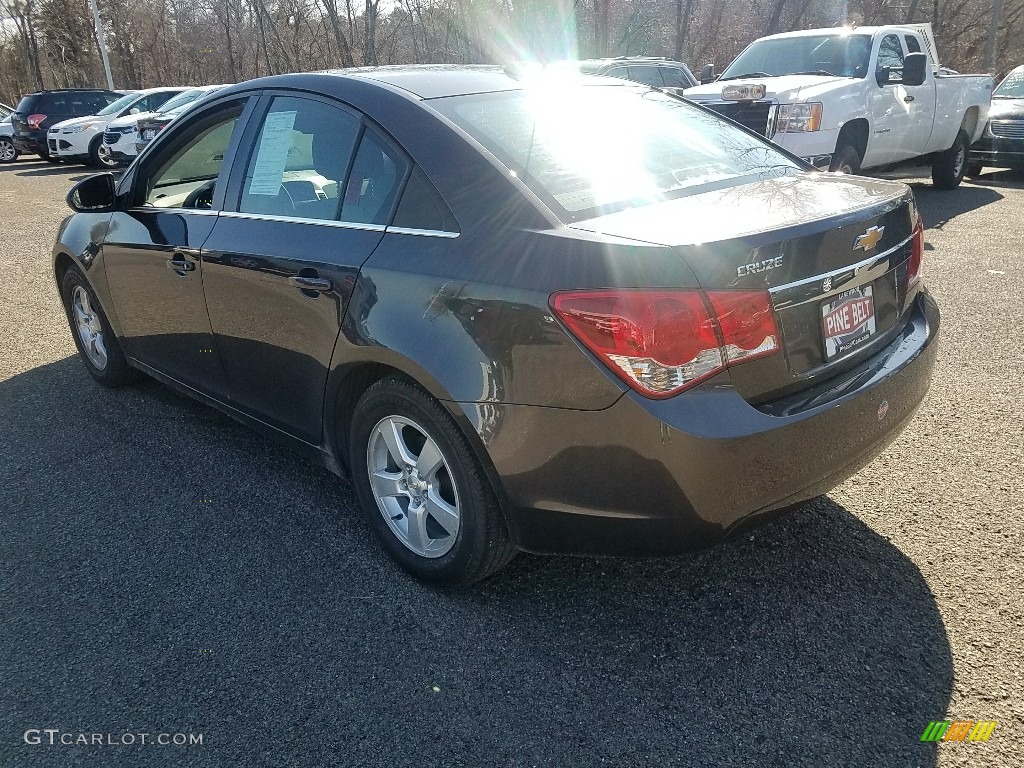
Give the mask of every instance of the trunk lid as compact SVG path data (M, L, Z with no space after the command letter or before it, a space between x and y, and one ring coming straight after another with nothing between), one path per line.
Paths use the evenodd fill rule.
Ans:
M911 191L903 184L848 176L801 174L718 188L577 223L574 228L671 247L685 259L704 289L768 290L776 316L783 352L733 367L730 371L736 388L753 403L786 394L845 370L897 333L906 300L904 279L916 214Z

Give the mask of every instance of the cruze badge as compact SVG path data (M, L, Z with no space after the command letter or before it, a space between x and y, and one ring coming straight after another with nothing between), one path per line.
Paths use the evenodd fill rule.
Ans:
M783 263L783 256L777 257L743 265L737 267L737 276L741 278L745 276L762 272L781 267Z
M875 226L868 229L862 234L855 239L852 249L854 250L861 249L867 251L876 247L878 243L883 237L884 227Z
M830 291L832 287L832 277L827 277L823 280L822 287L822 291Z

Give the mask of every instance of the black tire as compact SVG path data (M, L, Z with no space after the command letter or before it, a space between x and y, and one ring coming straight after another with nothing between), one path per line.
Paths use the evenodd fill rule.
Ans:
M94 138L90 143L88 160L86 164L92 167L103 167L106 165L101 162L99 155L99 149L102 142L102 133Z
M966 168L968 164L969 138L965 132L961 130L950 148L936 155L932 165L932 172L933 186L939 189L949 190L957 188L964 177Z
M64 276L61 287L61 295L65 308L71 332L80 356L89 374L99 383L108 387L116 387L131 383L138 378L138 373L130 367L124 354L120 342L115 335L91 286L77 266L70 266ZM95 352L91 355L88 351L76 318L75 300L77 288L81 290L88 296L89 309L95 318L94 327L98 325L98 330L106 357L106 363L100 366L94 359Z
M843 172L853 174L860 174L862 158L856 149L849 145L840 145L833 155L829 170L835 172Z
M984 167L983 164L977 161L967 162L964 174L966 177L976 178L982 175Z
M13 162L18 159L20 153L15 147L12 140L4 135L3 137L0 137L0 163L8 163Z
M421 580L437 584L453 585L468 584L484 579L509 563L517 551L509 536L499 503L474 452L444 407L422 389L406 379L394 377L378 381L367 389L355 406L348 436L349 457L353 480L359 500L370 526L387 552L402 568ZM385 512L385 502L380 502L371 487L368 457L378 425L388 418L399 418L414 423L401 434L432 439L445 463L436 475L448 486L444 493L455 499L459 520L457 534L446 534L434 519L435 532L445 534L430 541L450 547L440 556L425 556L414 551L392 527L402 525L403 516L401 510L389 520ZM405 511L404 522L408 527L412 500L397 493L388 494ZM430 490L421 490L424 499L435 490L432 484ZM405 494L410 494L410 482L407 475ZM398 467L386 471L401 473L403 468ZM421 443L418 456L425 454Z
M52 155L47 152L44 152L39 154L40 157L47 162L55 164L58 164L62 162L61 158Z

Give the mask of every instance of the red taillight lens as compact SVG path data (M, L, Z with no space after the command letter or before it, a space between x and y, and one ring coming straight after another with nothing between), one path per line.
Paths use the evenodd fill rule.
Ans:
M912 246L911 255L907 263L907 273L906 284L908 292L913 287L920 281L921 277L924 247L923 232L923 219L918 215L914 228L912 238Z
M778 335L767 294L752 292L713 292L706 295L698 290L659 291L604 291L555 293L551 301L553 309L574 335L630 386L645 396L661 398L676 394L721 371L729 364L778 350Z
M42 122L48 117L44 114L31 114L26 118L26 122L31 129L36 130L40 129Z
M735 363L772 353L780 349L778 332L768 292L710 291L708 295L716 314L721 331L727 363Z

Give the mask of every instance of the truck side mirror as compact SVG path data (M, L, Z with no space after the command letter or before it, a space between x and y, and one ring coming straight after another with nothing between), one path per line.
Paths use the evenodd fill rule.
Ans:
M712 82L716 79L714 72L714 64L705 64L701 70L700 79L701 84L706 84Z
M905 86L920 86L925 82L926 76L926 70L928 63L928 57L924 52L909 53L904 60L902 84Z

